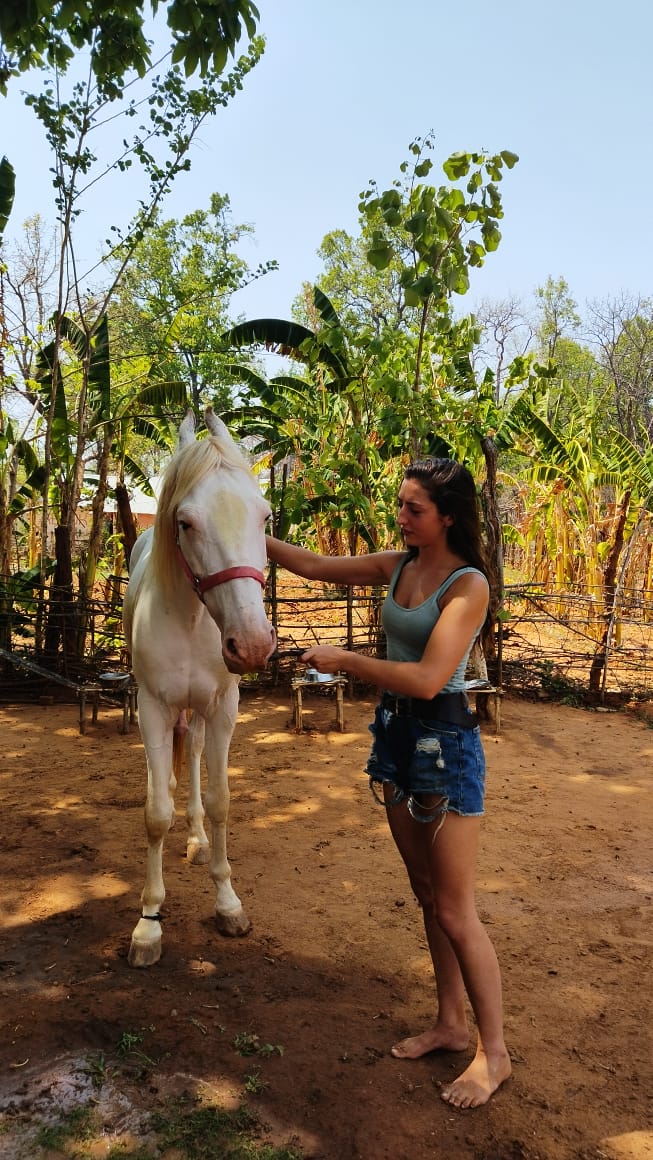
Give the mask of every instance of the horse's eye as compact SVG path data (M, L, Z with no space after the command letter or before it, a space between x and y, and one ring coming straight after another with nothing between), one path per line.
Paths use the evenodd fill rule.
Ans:
M187 531L193 526L187 521L179 519L177 522L180 530Z

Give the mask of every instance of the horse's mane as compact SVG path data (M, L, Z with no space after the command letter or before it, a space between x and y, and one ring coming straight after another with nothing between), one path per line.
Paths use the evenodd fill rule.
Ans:
M251 466L232 440L212 435L199 441L194 440L180 447L170 461L165 471L157 505L157 512L154 528L150 563L158 580L169 590L172 585L174 577L178 575L179 564L176 552L176 513L179 505L192 488L210 473L223 465L249 472Z

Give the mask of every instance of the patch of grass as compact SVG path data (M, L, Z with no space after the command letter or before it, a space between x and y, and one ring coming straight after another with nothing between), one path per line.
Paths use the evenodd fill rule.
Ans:
M100 1090L109 1077L110 1073L104 1054L100 1053L98 1055L89 1059L82 1070L83 1074L87 1075L90 1079L93 1086L96 1090Z
M151 1058L140 1049L145 1036L141 1033L124 1031L121 1035L117 1042L116 1049L118 1055L121 1059L135 1063L140 1067L142 1074L151 1068L156 1067L156 1061Z
M247 1094L256 1095L260 1094L269 1087L269 1083L263 1079L258 1071L254 1071L244 1078L244 1087Z
M259 1118L244 1105L233 1111L227 1111L213 1105L189 1105L180 1101L163 1113L155 1113L152 1118L152 1127L156 1132L162 1149L172 1148L177 1149L184 1160L251 1160L302 1160L302 1155L292 1146L276 1147L262 1143L257 1138L261 1130Z
M255 1033L241 1032L234 1037L233 1046L238 1053L243 1056L251 1056L256 1055L264 1057L268 1057L274 1055L282 1056L284 1052L283 1046L279 1045L265 1044L261 1044L259 1036Z
M573 707L578 707L582 700L578 687L560 672L551 660L533 662L533 670L539 673L542 689L555 699L566 705Z
M96 1126L94 1120L94 1109L87 1106L79 1106L71 1110L65 1117L53 1125L43 1125L37 1133L36 1142L40 1147L64 1151L66 1143L82 1142L92 1139L96 1132Z
M161 1102L147 1117L147 1142L115 1142L109 1145L94 1102L76 1107L64 1114L53 1124L41 1124L34 1137L34 1157L56 1154L67 1160L88 1160L92 1149L103 1143L105 1160L155 1160L169 1155L177 1160L304 1160L303 1153L290 1141L279 1148L264 1141L266 1129L257 1112L243 1103L235 1110L226 1110L197 1096L186 1095L169 1102ZM269 1086L256 1069L244 1079L244 1089L250 1095L259 1095ZM121 1067L108 1068L101 1055L89 1065L89 1074L114 1077L121 1074ZM138 1052L142 1036L121 1036L123 1060ZM274 1053L279 1049L260 1044L257 1036L246 1039L256 1054ZM11 1132L14 1126L5 1116L0 1116L0 1135Z

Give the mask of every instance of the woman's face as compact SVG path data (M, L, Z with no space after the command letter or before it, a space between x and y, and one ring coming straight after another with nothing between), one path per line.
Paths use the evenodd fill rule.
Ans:
M451 517L442 517L439 509L426 490L417 480L410 478L403 481L398 493L398 523L406 545L415 548L428 546L446 537L446 530L451 524Z

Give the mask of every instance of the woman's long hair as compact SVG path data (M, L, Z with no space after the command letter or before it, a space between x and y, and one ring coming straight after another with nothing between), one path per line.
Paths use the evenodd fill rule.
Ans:
M474 478L468 469L456 461L440 458L427 458L408 464L404 474L405 478L414 479L422 486L436 506L441 516L451 517L452 523L447 529L447 540L449 548L472 566L478 569L489 579L489 571L481 533L480 510Z
M435 504L441 516L450 516L453 522L447 529L447 541L449 549L484 574L491 587L491 579L482 537L480 507L474 478L468 469L454 460L430 457L409 464L404 472L404 478L415 479L424 489ZM493 630L493 617L489 607L480 635L480 641L484 652Z

